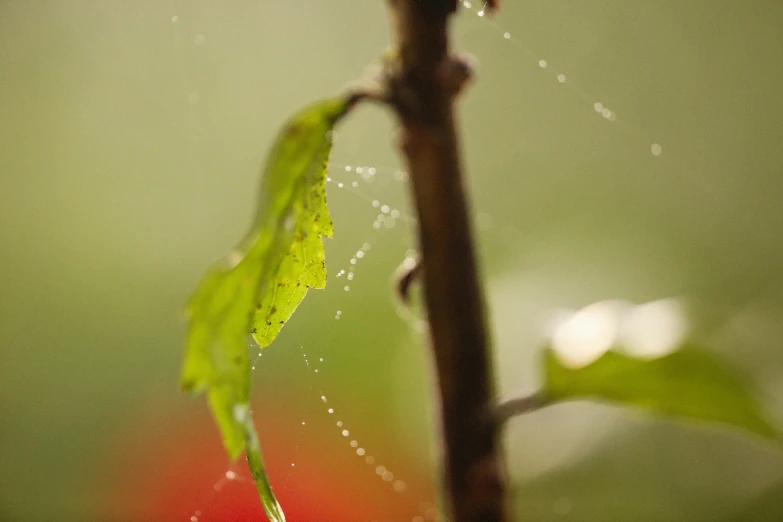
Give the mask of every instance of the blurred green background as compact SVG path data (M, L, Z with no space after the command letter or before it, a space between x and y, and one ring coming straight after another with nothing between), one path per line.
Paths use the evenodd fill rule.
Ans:
M205 266L240 239L252 214L259 166L278 127L297 107L338 90L359 75L389 42L384 3L379 0L268 1L1 1L0 10L0 390L0 521L231 520L232 492L215 487L229 468L203 400L185 401L176 393L183 332L181 307ZM500 393L532 389L538 381L536 351L552 311L614 298L638 303L675 296L687 304L692 334L751 377L768 412L783 425L783 175L782 118L783 5L776 1L729 2L509 0L495 22L476 16L478 6L463 10L455 24L456 45L479 58L478 80L463 97L460 115L495 341ZM412 245L405 181L400 181L395 128L388 113L366 107L339 128L328 192L337 234L327 243L328 289L312 293L255 367L255 408L274 486L289 509L331 501L335 514L320 513L320 520L357 521L433 518L433 419L430 404L429 355L390 294L392 275ZM504 435L518 521L783 521L783 452L740 434L579 402L513 420ZM407 485L398 493L347 445L353 437ZM349 293L336 275L366 242L372 247L357 265ZM393 228L373 229L378 212L373 199L402 213ZM372 182L344 169L345 165L377 169ZM617 114L612 122L593 110L597 102ZM252 486L241 480L238 496L252 501ZM346 439L334 425L337 415L353 433ZM651 154L652 143L662 144L661 156Z

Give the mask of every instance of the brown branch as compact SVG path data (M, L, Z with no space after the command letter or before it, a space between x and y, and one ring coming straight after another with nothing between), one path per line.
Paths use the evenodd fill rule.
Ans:
M424 264L423 280L431 337L439 383L444 443L443 467L453 522L498 522L506 520L504 474L498 453L497 420L485 414L493 399L490 356L487 344L482 290L479 283L465 195L453 105L456 93L466 78L467 62L451 56L447 32L449 16L457 9L456 0L390 0L398 51L396 70L389 78L391 100L401 123L401 148L408 164L419 225L419 245Z

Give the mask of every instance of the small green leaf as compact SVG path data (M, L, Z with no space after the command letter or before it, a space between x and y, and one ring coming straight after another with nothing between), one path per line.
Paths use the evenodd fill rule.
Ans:
M258 442L249 412L250 382L250 364L248 354L248 334L252 332L264 347L272 341L304 296L307 287L323 288L326 280L322 235L331 236L332 227L326 206L325 189L326 166L331 148L329 133L351 105L350 98L340 97L319 102L297 113L284 127L271 150L263 175L256 214L251 229L237 248L208 270L187 305L188 326L185 357L181 379L181 389L189 394L207 391L210 406L229 456L235 460L245 449L267 516L276 522L284 520L265 475Z
M579 399L591 399L604 400L637 407L656 412L675 415L688 418L721 423L744 429L764 437L779 440L779 435L741 379L708 353L692 345L686 345L677 351L657 359L638 359L610 350L593 363L578 369L571 369L562 364L552 348L546 349L544 355L545 377L544 400L548 403Z

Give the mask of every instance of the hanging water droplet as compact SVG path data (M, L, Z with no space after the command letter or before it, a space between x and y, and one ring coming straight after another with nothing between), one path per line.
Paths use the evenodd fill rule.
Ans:
M358 447L358 441L354 440L353 439L350 443L351 446L355 448Z
M341 432L344 437L347 437L350 433L347 429Z
M346 166L345 169L348 173L349 172L352 170L352 167L350 166Z
M321 400L325 403L327 402L327 398L326 397L322 395L321 398Z
M661 145L657 143L653 143L651 146L651 151L654 156L660 156L662 153L662 147Z
M541 68L545 68L547 67L547 63L546 60L541 59L538 63Z
M328 411L329 414L333 414L334 413L334 409L333 408L329 408Z
M510 39L511 37L510 33L506 32L505 32L503 36L504 36L505 39Z
M563 73L559 74L558 74L557 78L559 83L565 83L567 78L566 78L565 74L561 74Z
M236 473L233 471L226 471L225 476L228 480L232 480L236 478Z

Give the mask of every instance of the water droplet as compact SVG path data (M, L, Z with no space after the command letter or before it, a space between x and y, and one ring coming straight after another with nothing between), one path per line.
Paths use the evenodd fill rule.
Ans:
M374 167L370 167L368 170L368 173L371 175L375 175L376 173L376 169Z
M296 465L293 463L291 463L292 468L294 466Z
M175 15L171 17L171 21L174 23L177 23L179 21L179 17L176 15Z
M565 75L561 73L562 74L558 74L557 78L560 83L565 83L566 81L566 77Z
M329 414L333 414L334 413L334 409L333 408L329 408L328 411Z
M662 153L662 147L661 145L657 143L653 143L651 146L651 151L654 156L660 156Z
M353 280L354 276L354 273L349 273L347 277L348 281Z
M357 261L355 258L351 258L350 263L353 265L355 265Z
M351 446L355 448L358 447L358 441L354 440L353 439L350 443Z
M382 475L386 472L386 468L383 466L380 466L376 467L376 472L378 475Z
M381 227L381 223L379 221L375 221L373 224L373 228L376 229L380 229Z
M404 491L407 487L405 483L401 480L398 480L394 482L393 487L395 491L400 492Z
M511 37L510 33L506 32L507 33L503 33L505 34L503 35L505 39L510 39Z
M363 173L363 169L362 167L358 167L355 169L357 173L361 174Z
M342 421L338 421L337 424L338 427L342 427L343 426L343 422Z
M360 259L364 257L365 254L364 251L360 250L359 252L358 250L355 256Z
M545 68L547 67L547 63L546 60L541 59L538 63L541 68Z
M381 208L381 212L384 214L385 214L389 213L390 209L391 208L387 205L383 205Z
M594 105L594 110L599 113L601 113L602 112L604 108L602 103L598 102L597 101Z
M407 173L403 171L396 171L394 174L395 179L398 181L403 182L401 181L406 181L408 177Z
M392 218L397 218L400 216L400 212L399 211L395 209L396 210L392 210L390 215L391 215Z
M464 1L463 4L465 7L466 8L470 9L472 6L472 4L468 1Z
M383 480L388 482L389 481L393 480L393 475L391 472L387 471L383 473L382 478Z
M320 362L324 362L324 358L322 357L320 358L319 359ZM338 311L338 315L342 313Z
M350 433L347 429L341 432L344 437L347 437Z
M300 424L305 425L305 422L304 421Z
M354 181L353 183L352 181L352 186L353 188L357 188L359 186L358 182Z
M326 397L322 395L321 398L321 400L325 403L327 402L327 398Z
M331 177L327 177L327 182L331 182L332 181Z
M416 262L414 258L409 257L403 260L403 267L408 270L410 270L414 268L416 264Z
M390 217L391 218L387 218L384 222L384 226L385 224L386 228L394 228L395 224L396 226L396 221L395 219Z
M570 498L566 497L560 497L556 499L553 505L553 513L560 515L564 515L568 514L571 510L573 506L573 502Z
M365 450L362 448L358 448L356 451L357 455L359 456L363 456L365 454Z
M195 515L190 517L191 522L198 522L198 517L195 516Z
M200 98L199 94L195 92L189 94L188 98L188 102L192 104L195 104L199 102Z
M226 471L225 476L228 480L232 480L236 478L236 473L233 471Z
M376 461L375 460L373 456L367 456L365 459L366 463L371 465L372 464Z
M484 11L482 10L477 13L477 14L479 17L483 17L484 15Z
M345 169L348 173L349 172L352 170L352 167L350 166L346 166Z
M338 188L343 188L344 184L343 186L343 183L339 182L341 183L338 183Z
M344 291L348 292L349 290L350 292L350 286L346 285L344 288Z
M370 243L364 243L362 247L362 250L365 251L365 252L370 250L371 248L371 247Z
M372 202L372 206L376 208L380 205L380 202L377 200L373 200Z

